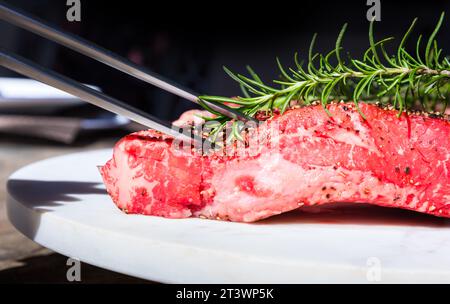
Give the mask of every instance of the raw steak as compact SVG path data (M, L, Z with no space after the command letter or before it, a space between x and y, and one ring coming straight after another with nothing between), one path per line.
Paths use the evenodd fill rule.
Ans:
M258 130L258 136L268 138L256 147L256 152L239 155L224 156L220 154L205 156L194 153L192 149L176 150L172 139L153 131L142 131L126 136L115 145L113 158L102 167L101 171L107 190L118 207L128 213L152 215L174 218L198 217L234 221L251 222L302 207L337 202L366 203L389 207L403 208L450 218L450 123L447 118L418 113L402 114L399 119L395 110L383 109L375 105L361 103L360 108L368 120L363 119L352 104L341 103L328 105L331 117L318 105L291 109L266 121ZM176 123L181 124L191 120L192 116L187 113ZM275 126L279 133L269 136L267 130Z

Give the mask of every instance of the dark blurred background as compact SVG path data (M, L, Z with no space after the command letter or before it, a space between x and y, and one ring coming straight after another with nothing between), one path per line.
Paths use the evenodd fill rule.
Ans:
M301 56L305 56L313 33L318 31L317 51L327 51L333 47L339 30L343 23L348 22L349 26L343 45L353 55L358 56L368 46L366 13L369 8L365 1L343 1L249 2L211 1L203 3L192 1L187 2L165 1L111 1L81 0L81 22L68 22L66 18L66 0L10 0L5 2L71 32L81 36L149 68L158 73L200 93L227 95L239 94L239 88L225 74L222 69L223 64L237 71L244 72L245 65L249 64L267 80L274 79L278 76L275 59L278 55L284 64L291 64L294 52L299 51ZM165 119L173 119L193 105L142 82L22 30L0 23L1 46L80 81L100 86L106 93ZM429 35L433 29L441 11L449 11L450 1L391 1L381 0L381 22L376 23L375 31L378 38L392 35L400 38L414 17L420 17L413 40L418 32ZM449 50L449 22L445 21L438 39L445 50ZM10 72L0 69L0 76L10 76Z

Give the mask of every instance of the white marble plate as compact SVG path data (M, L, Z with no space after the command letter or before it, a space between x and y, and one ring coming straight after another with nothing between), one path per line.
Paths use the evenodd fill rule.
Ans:
M450 221L405 211L361 205L357 208L342 207L332 211L318 214L314 213L293 212L253 224L245 224L196 219L175 220L135 215L126 215L116 208L104 190L96 165L102 165L111 155L110 149L53 158L30 165L18 171L11 176L8 183L8 214L11 221L21 232L38 243L63 254L104 268L134 276L162 282L189 283L244 283L249 282L272 283L323 282L450 282Z
M86 103L79 98L35 80L23 78L12 78L0 77L0 111L6 113L49 113L64 108L83 104ZM94 86L89 87L99 90L99 88Z

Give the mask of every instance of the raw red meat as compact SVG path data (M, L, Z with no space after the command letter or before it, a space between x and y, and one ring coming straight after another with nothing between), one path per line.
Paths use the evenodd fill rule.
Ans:
M257 146L256 153L244 156L199 155L190 151L172 149L173 140L154 131L142 131L127 136L117 143L113 157L101 170L107 190L118 207L126 212L175 218L198 217L236 221L251 222L302 207L337 202L369 203L382 206L403 208L450 218L450 122L445 118L437 118L422 114L403 114L398 119L396 111L381 108L375 105L361 103L360 108L368 120L363 119L352 104L340 103L327 106L333 116L329 117L319 105L292 109L265 122L258 130L258 136L267 136L267 130L274 126L281 132ZM186 114L178 124L189 121L192 115Z

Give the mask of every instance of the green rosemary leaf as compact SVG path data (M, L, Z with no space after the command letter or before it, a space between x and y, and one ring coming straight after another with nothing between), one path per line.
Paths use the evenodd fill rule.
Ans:
M444 61L445 67L446 69L450 68L450 62L447 57L444 57Z
M244 141L243 137L241 135L241 131L239 125L242 124L240 121L234 121L232 127L233 136L240 141Z
M347 28L347 23L345 23L341 29L341 30L336 41L335 48L336 58L338 62L338 65L343 66L343 62L341 58L340 53L341 45L343 37Z
M297 82L289 76L284 69L278 57L276 57L276 61L279 69L284 78L293 83Z
M353 101L356 107L358 112L362 117L365 121L367 119L363 112L361 110L359 106L359 102L356 100Z
M241 91L245 97L249 98L251 97L247 89L241 84L239 84L240 86Z
M297 90L294 90L288 95L287 96L283 102L282 106L280 110L281 114L283 114L286 110L288 106L293 98L297 93Z
M289 70L293 75L293 77L300 81L301 81L308 77L307 76L302 69L301 72L298 72L291 68L289 68ZM304 74L299 74L302 73Z
M369 65L361 61L355 59L353 60L352 61L353 65L354 65L362 72L372 72L377 70L377 68Z
M317 33L314 33L314 34L310 43L308 54L309 63L310 61L311 63L313 55L313 51L315 43L317 37Z
M381 49L382 44L383 45L387 42L391 41L395 39L394 37L387 37L375 43L374 46L375 48L379 46L380 46ZM370 48L366 50L363 56L363 60L365 61L369 59L369 54L372 53L373 53L372 48ZM386 56L389 57L386 51L383 52L386 53ZM390 60L389 58L388 61Z
M422 37L422 35L419 35L416 45L416 57L418 62L423 66L425 65L421 58L420 53L420 48Z
M288 82L280 80L273 80L273 83L285 86L285 89L290 86L291 86L293 82ZM297 82L296 80L295 82Z
M302 98L307 105L311 104L312 100L313 99L314 99L316 94L315 93L316 88L314 83L314 85L308 86L303 95L302 94Z
M308 54L308 72L311 74L317 73L318 72L316 68L314 66L314 61L316 57L320 54L313 54L313 50L315 45L315 42L317 37L317 33L315 33L312 38L309 49Z
M302 70L303 62L304 61L300 62L299 63L298 56L298 52L295 52L294 55L294 62L297 68L297 69Z
M222 114L212 109L200 98L199 97L198 101L201 106L211 113L216 115L221 116Z
M440 56L442 52L442 49L439 49L437 45L437 41L435 39L434 44L433 51L434 66L438 69L442 68L441 67L439 60Z
M405 99L402 98L401 91L399 86L397 86L396 91L396 97L399 109L397 116L400 117L403 112L403 110L405 106Z
M395 61L395 57L390 57L384 47L384 43L381 43L380 46L381 51L383 56L387 62L392 66L390 67L399 67Z
M358 83L354 90L353 96L353 100L358 101L359 101L360 98L362 93L367 85L370 79L370 77L366 77L368 78L361 79Z
M369 97L370 93L370 92L372 88L373 83L377 75L378 74L374 73L368 78L366 86L366 93Z
M427 66L431 66L431 56L430 51L436 36L442 24L445 14L446 13L442 12L439 20L434 30L429 38L426 48L425 55L425 61Z
M203 101L216 102L223 102L221 103L229 102L236 103L239 101L231 98L219 96L199 96L198 98Z
M378 54L376 48L374 39L374 35L373 30L374 21L373 19L370 23L369 28L369 40L370 46L372 50L373 56L374 56L377 63L381 65L381 62L378 56Z
M325 61L331 66L331 64L329 64L330 57L336 54L336 48L334 49L329 52L328 53L325 57ZM341 50L342 48L343 47L338 48Z
M258 87L266 92L276 92L277 90L264 84L259 82L259 81L254 80L242 75L238 74L237 77L242 80L242 81L253 85L257 87Z
M205 129L208 128L210 128L209 129L218 127L221 123L219 122L217 118L211 118L199 115L198 116L206 121L205 125Z
M404 74L398 77L395 77L392 81L392 82L386 89L376 95L379 96L383 96L389 92L403 79L404 75Z
M415 76L417 72L420 67L420 66L412 70L408 77L408 82L410 83L410 87L414 87L414 82Z
M398 50L400 55L399 55L407 64L403 66L406 68L410 67L412 65L416 66L420 66L420 62L419 62L408 53L405 49ZM408 61L409 59L409 63Z
M265 95L265 93L257 90L241 79L227 68L224 66L223 68L224 70L230 77L241 85L243 86L251 92L256 94L259 95Z
M321 99L322 103L327 103L328 100L334 88L343 78L342 75L341 77L337 78L333 81L328 83L324 88L321 95Z

